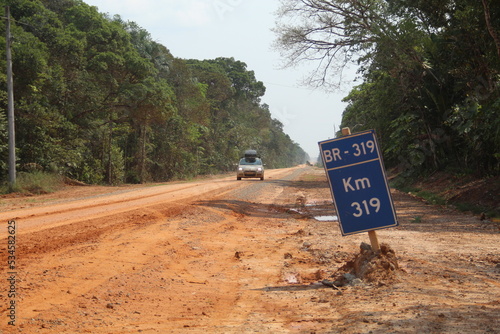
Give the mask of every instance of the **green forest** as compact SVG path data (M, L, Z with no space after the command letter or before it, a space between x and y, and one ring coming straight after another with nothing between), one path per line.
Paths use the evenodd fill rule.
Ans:
M208 60L180 59L171 54L168 47L155 42L153 37L137 23L125 21L119 16L110 17L80 0L1 0L2 8L9 5L11 16L11 40L14 93L17 166L18 174L40 170L61 175L90 184L110 184L157 182L235 170L234 164L246 149L256 149L270 169L303 164L309 156L284 132L282 123L271 117L269 106L261 102L266 89L244 62L227 57ZM8 173L7 114L3 111L0 115L0 168L2 179L6 180ZM2 70L0 105L7 111L7 74ZM6 45L6 25L2 23L0 44ZM6 68L5 47L0 66Z
M396 169L400 175L416 177L440 171L484 177L498 175L500 170L500 0L282 0L278 16L276 47L290 66L303 62L315 61L319 68L309 77L308 84L334 90L343 70L350 65L359 68L357 84L344 100L348 104L343 114L342 127L350 127L353 132L368 129L375 129L379 137L387 167Z

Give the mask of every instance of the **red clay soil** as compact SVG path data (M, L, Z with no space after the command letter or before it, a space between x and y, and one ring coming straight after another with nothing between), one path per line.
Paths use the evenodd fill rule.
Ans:
M335 215L323 170L310 167L266 171L266 181L249 179L237 181L235 175L210 180L170 183L152 186L114 187L68 187L60 192L33 197L5 198L0 202L2 227L0 269L0 328L2 333L500 333L500 224L423 202L405 193L393 191L400 227L376 231L383 248L381 253L371 252L366 232L342 238L337 222L315 220L318 215ZM8 268L8 220L15 222L15 265ZM13 311L7 308L15 302Z

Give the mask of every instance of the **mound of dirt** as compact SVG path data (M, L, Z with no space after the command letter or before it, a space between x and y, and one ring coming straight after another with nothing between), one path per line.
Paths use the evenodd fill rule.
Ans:
M334 276L335 280L334 284L337 286L356 285L362 282L378 284L387 284L396 281L398 273L400 270L394 250L388 245L383 243L380 247L381 251L374 251L370 245L363 242L360 246L360 253L355 256L353 260L349 261L343 266L338 271Z
M496 217L500 217L500 203L498 193L500 186L500 176L494 176L482 178L474 178L473 176L453 175L445 173L435 173L434 175L422 179L413 186L423 190L429 191L439 196L445 200L447 204L461 205L470 207L472 204L475 210L481 210L485 212L490 216Z

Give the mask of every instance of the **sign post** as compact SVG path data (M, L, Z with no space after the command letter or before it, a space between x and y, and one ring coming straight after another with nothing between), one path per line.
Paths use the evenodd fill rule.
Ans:
M398 224L389 187L387 181L380 152L374 130L351 134L349 128L342 129L343 137L319 142L320 151L332 194L333 201L337 210L342 236L364 232L368 232L372 248L376 251L381 250L375 230L397 226Z

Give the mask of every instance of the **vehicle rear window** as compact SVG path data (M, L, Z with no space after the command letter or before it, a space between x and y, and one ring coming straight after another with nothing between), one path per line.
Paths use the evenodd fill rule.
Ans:
M257 158L256 157L255 161L247 160L244 158L242 159L241 159L239 164L242 165L262 165L262 163L261 159Z

